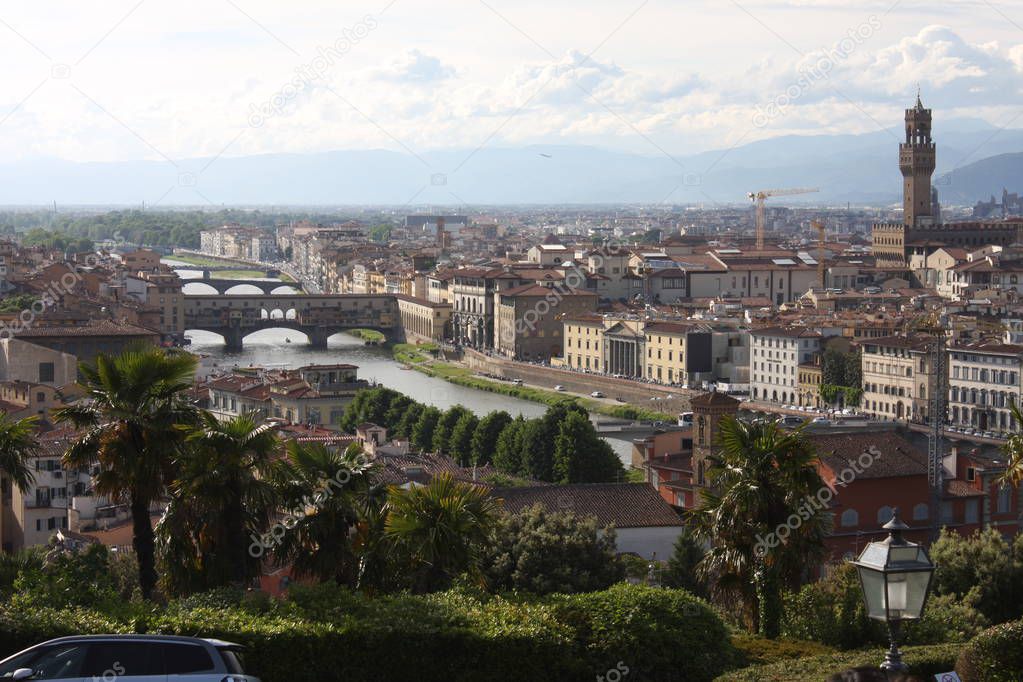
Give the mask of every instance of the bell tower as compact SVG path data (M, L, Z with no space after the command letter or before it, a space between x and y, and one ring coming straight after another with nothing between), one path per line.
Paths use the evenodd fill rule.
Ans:
M738 412L739 401L722 393L713 392L700 394L691 400L693 416L693 455L692 459L693 483L694 487L709 487L706 472L709 466L708 459L717 450L717 438L721 419L726 416L734 417Z
M936 167L935 145L931 136L932 111L923 107L918 90L918 96L914 107L905 111L905 142L900 144L899 157L899 165L903 178L904 204L904 224L910 227L916 226L922 217L933 221L931 177Z

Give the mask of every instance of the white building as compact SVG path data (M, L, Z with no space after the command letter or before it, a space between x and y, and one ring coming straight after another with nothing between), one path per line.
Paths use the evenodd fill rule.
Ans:
M820 352L823 337L821 332L802 327L771 327L751 331L750 358L750 398L755 401L783 405L797 403L798 365L812 362L813 355Z
M982 346L953 346L948 350L949 370L949 386L948 419L953 426L972 428L979 431L999 433L1015 431L1018 426L1012 416L1010 409L1013 403L1020 404L1023 393L1023 345L990 344Z

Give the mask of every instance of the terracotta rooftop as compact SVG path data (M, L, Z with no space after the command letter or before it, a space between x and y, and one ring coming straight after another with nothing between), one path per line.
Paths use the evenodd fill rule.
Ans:
M601 526L613 525L617 528L680 526L684 524L679 516L663 498L648 483L600 484L578 484L495 489L493 495L503 500L505 509L510 512L518 512L539 504L550 512L568 511L583 516L593 516Z

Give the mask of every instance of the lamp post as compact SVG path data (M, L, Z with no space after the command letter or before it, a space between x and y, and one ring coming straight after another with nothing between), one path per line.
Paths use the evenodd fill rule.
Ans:
M909 669L902 661L898 645L902 622L921 619L935 568L922 545L904 540L902 533L910 528L898 518L899 511L896 507L890 521L882 527L890 533L886 540L869 543L853 564L857 567L868 616L873 619L886 622L889 634L890 648L881 667L884 671L904 672Z

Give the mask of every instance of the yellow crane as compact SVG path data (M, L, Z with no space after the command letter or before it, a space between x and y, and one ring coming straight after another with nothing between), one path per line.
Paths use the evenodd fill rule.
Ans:
M814 220L811 225L818 231L818 256L817 260L818 270L818 277L820 288L826 289L825 276L825 257L826 235L826 228L824 222L819 220Z
M795 195L818 192L820 188L792 188L788 189L774 189L762 190L748 193L748 198L755 204L756 210L756 249L761 251L764 247L765 200L770 197Z

